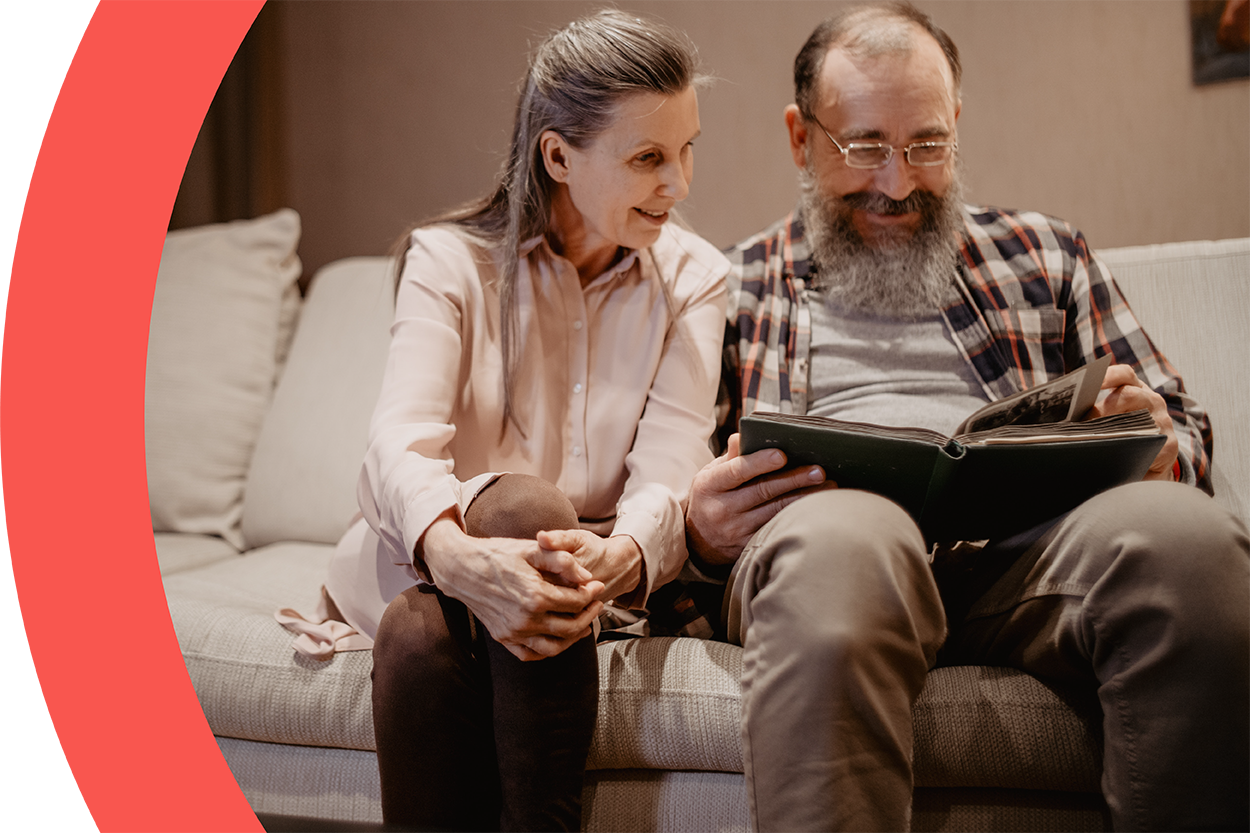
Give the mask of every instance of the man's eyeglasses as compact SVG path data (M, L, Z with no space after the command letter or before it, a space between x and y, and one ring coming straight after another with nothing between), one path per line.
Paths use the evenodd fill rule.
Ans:
M812 116L810 120L817 124L842 155L847 166L856 169L879 169L889 164L896 150L895 146L878 142L850 142L844 147L838 143L819 121ZM900 149L909 165L920 167L934 167L947 163L957 149L957 142L935 141L915 142Z

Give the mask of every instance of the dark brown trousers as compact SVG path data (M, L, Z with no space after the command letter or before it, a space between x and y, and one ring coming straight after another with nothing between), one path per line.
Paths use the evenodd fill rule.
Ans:
M390 604L380 624L373 654L373 712L384 816L388 828L422 830L576 830L580 827L582 782L597 713L598 671L593 638L587 637L555 657L523 663L492 638L465 606L428 585L408 589ZM504 475L478 494L464 517L468 533L473 536L533 539L540 530L577 528L577 516L564 494L546 481L524 475Z

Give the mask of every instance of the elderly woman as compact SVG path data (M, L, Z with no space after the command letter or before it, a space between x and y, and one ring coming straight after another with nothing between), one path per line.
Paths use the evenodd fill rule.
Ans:
M592 625L605 609L641 608L652 590L676 576L686 556L682 511L692 477L711 457L708 447L718 375L728 263L711 245L670 221L671 211L688 193L698 126L696 52L683 34L614 10L579 19L549 37L533 54L519 101L509 156L496 191L478 204L412 232L402 258L389 359L358 490L363 517L341 541L325 588L345 621L374 644L373 711L386 823L423 829L577 829L583 773L595 722L598 685Z

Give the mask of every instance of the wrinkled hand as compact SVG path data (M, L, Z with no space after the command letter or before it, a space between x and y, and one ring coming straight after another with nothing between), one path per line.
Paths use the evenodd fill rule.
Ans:
M534 660L557 655L591 632L591 625L604 607L598 599L604 586L567 551L546 549L535 541L504 538L474 538L466 534L452 517L446 514L429 527L421 542L422 556L438 589L461 602L484 624L491 636L521 660Z
M606 538L585 530L540 531L537 541L546 550L567 552L597 580L603 583L604 588L599 597L605 600L614 599L629 594L636 589L642 577L642 554L640 548L630 535L618 535Z
M687 532L690 544L699 558L711 565L734 563L751 536L784 507L817 489L835 487L825 481L824 471L818 466L803 467L784 472L779 471L786 463L785 453L775 449L761 450L742 457L739 451L740 436L735 433L728 439L726 453L706 466L694 477L686 518Z
M1108 367L1101 388L1110 392L1089 410L1087 419L1129 412L1142 409L1148 410L1154 421L1166 438L1166 442L1153 462L1144 479L1149 480L1174 480L1174 465L1177 459L1179 445L1175 435L1174 425L1163 397L1142 382L1130 366L1114 364Z

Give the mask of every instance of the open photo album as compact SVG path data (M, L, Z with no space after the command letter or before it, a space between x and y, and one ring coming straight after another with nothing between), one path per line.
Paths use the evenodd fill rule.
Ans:
M788 467L818 464L837 487L867 490L892 499L911 515L929 541L980 540L1008 536L1064 513L1105 489L1142 479L1166 439L1146 410L1082 420L1097 398L1111 356L1105 356L1066 375L981 408L961 424L953 437L923 428L891 427L819 417L757 412L743 417L739 424L742 454L775 447L786 453Z

